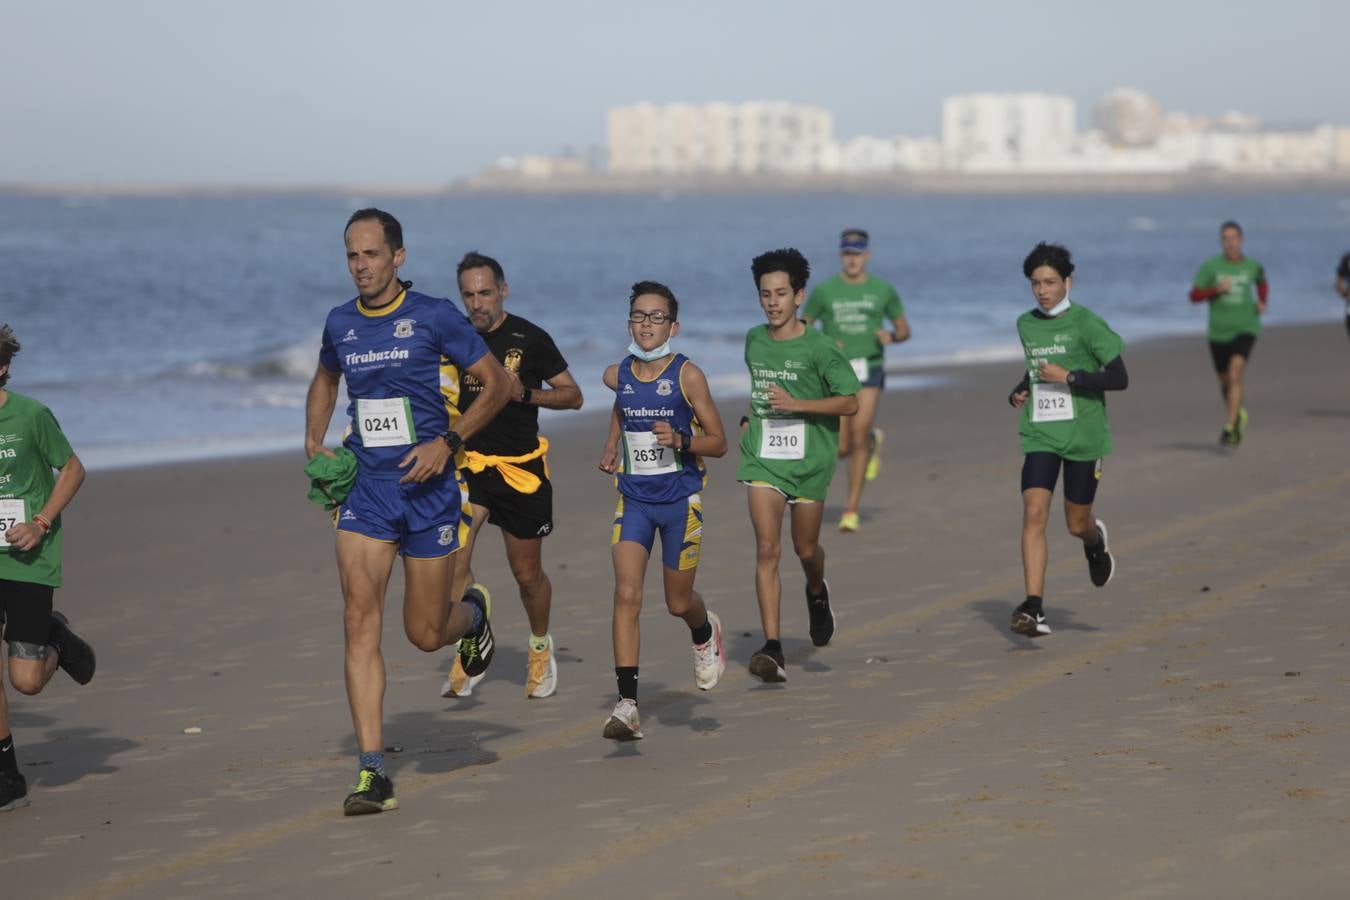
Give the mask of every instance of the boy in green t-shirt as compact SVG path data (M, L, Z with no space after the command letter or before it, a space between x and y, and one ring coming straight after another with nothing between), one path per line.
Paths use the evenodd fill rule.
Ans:
M1052 633L1041 606L1048 555L1046 529L1052 496L1061 466L1064 471L1065 517L1069 533L1083 541L1091 582L1100 588L1110 581L1115 569L1105 524L1093 515L1093 504L1101 473L1101 459L1112 451L1104 391L1125 390L1129 380L1120 354L1125 343L1098 315L1068 299L1074 266L1067 248L1040 242L1024 261L1023 272L1030 282L1037 306L1016 321L1027 364L1022 380L1009 395L1009 404L1021 411L1019 431L1024 459L1021 477L1023 505L1022 553L1027 599L1012 612L1011 631L1031 638Z
M1209 304L1208 335L1211 353L1226 407L1226 421L1219 440L1222 446L1238 446L1244 437L1248 414L1243 404L1245 368L1261 326L1260 317L1267 309L1268 286L1263 265L1243 255L1243 231L1236 221L1226 221L1220 228L1222 253L1203 262L1195 277L1190 295L1191 302Z
M757 543L756 592L766 643L750 658L750 673L767 682L784 682L786 675L780 636L780 559L782 518L790 505L793 546L805 573L810 636L815 646L825 646L833 636L835 624L824 574L825 554L819 543L824 501L837 459L839 417L857 413L859 382L848 361L833 340L802 322L796 314L804 300L810 265L797 249L778 249L754 258L751 269L768 324L754 327L746 335L745 358L751 377L751 414L744 419L737 479L748 486L749 512Z
M859 509L864 482L874 480L879 472L883 431L873 427L880 397L885 385L885 345L906 341L911 335L900 297L891 284L869 273L866 267L870 259L869 234L861 229L848 229L841 234L841 273L817 285L810 294L801 316L808 325L820 321L824 333L834 340L847 357L862 386L858 394L859 411L840 427L839 457L848 459L848 497L838 525L841 531L854 532L860 528Z
M81 685L92 679L96 662L91 647L69 629L65 616L53 610L53 590L61 584L61 513L83 482L85 471L50 411L39 402L6 389L12 360L21 347L9 325L0 326L0 623L9 652L8 669L11 684L24 695L39 694L59 666ZM26 782L18 769L10 727L2 667L0 667L0 812L29 805Z

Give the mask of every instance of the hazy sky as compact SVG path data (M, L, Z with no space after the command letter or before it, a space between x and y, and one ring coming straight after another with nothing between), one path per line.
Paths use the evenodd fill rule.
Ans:
M1093 100L1116 85L1139 86L1170 108L1205 114L1240 108L1274 122L1350 121L1350 2L1301 0L1275 2L1004 0L915 2L755 0L452 2L385 0L0 0L0 183L436 185L473 172L500 156L603 144L606 107L640 101L782 99L821 105L835 113L836 135L938 134L941 98L961 92L1035 90L1067 94L1079 101L1080 121Z

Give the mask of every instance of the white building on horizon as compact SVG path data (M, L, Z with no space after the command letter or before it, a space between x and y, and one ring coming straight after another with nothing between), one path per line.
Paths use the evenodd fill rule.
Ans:
M1102 132L1111 145L1125 147L1141 147L1150 146L1156 142L1163 131L1164 119L1161 105L1157 100L1141 91L1131 88L1116 88L1094 103L1092 118L1094 127Z
M824 172L833 169L837 151L833 140L833 115L822 108L779 101L767 101L732 104L644 103L607 110L607 142L610 174L747 174Z
M1004 94L980 93L946 98L943 102L942 143L945 166L950 169L992 172L1057 168L1057 163L1071 151L1076 132L1074 101L1068 97L1035 93Z

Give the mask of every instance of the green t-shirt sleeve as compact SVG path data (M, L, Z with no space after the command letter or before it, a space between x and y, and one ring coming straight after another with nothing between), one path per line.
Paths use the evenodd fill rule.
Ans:
M1197 288L1206 289L1214 286L1217 282L1211 261L1205 261L1198 270L1193 281L1193 286Z
M806 302L803 306L801 312L801 316L809 323L820 319L824 311L824 300L819 285L811 291Z
M849 361L842 351L831 342L821 341L816 352L816 363L823 375L831 396L849 396L857 394L861 385Z
M1092 326L1085 335L1090 352L1100 367L1104 367L1109 363L1121 355L1124 348L1124 340L1111 329L1103 319L1098 317L1093 320Z
M73 454L73 450L51 411L43 407L38 414L35 422L36 442L43 461L53 469L60 469L67 463Z
M885 315L888 319L893 320L904 315L904 307L900 297L893 287L888 285L888 296L885 303L884 310Z

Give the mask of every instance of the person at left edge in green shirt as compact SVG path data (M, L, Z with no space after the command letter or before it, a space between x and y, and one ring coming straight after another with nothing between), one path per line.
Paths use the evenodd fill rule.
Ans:
M1102 459L1112 451L1104 392L1124 390L1129 383L1121 353L1125 343L1099 315L1069 299L1074 267L1069 251L1062 246L1040 242L1026 258L1022 270L1028 279L1037 305L1016 320L1026 362L1023 378L1007 398L1011 406L1021 411L1019 431L1024 459L1020 482L1023 501L1022 550L1026 598L1012 613L1011 631L1031 638L1052 633L1042 607L1048 551L1046 533L1052 496L1061 467L1064 472L1064 510L1069 533L1083 542L1091 582L1098 587L1106 586L1116 570L1104 522L1094 516L1093 505L1102 472Z
M21 693L34 696L43 690L59 666L80 685L92 680L96 663L92 648L69 628L65 615L53 611L54 590L61 585L62 564L61 514L83 483L85 471L50 410L38 401L7 389L12 361L21 346L8 324L0 326L0 622L8 649L8 680ZM5 693L3 670L0 666L0 813L29 805L26 781L18 770Z
M819 320L825 334L835 340L850 362L862 386L858 394L859 412L841 423L839 435L839 458L848 460L848 495L838 528L844 532L854 532L860 528L859 509L864 483L879 477L883 431L874 427L880 397L885 385L885 346L906 341L911 336L902 301L892 285L866 270L871 258L867 231L854 228L843 231L840 245L841 273L818 284L811 292L801 315L808 325Z
M1269 287L1263 265L1243 254L1243 232L1239 223L1229 220L1220 225L1221 254L1206 260L1198 270L1189 296L1192 303L1208 303L1208 336L1211 353L1226 408L1225 424L1219 439L1220 446L1237 447L1245 436L1248 414L1243 404L1245 369L1261 327L1261 317L1266 313Z

